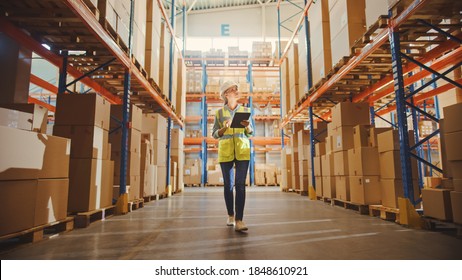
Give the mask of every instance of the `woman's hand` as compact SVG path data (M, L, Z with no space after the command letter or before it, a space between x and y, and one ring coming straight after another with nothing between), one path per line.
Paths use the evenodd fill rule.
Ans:
M248 127L250 125L250 121L248 120L243 120L245 121L241 121L240 124L245 127Z
M224 121L223 125L223 129L222 127L218 132L218 134L220 137L223 136L226 131L230 126L231 122L230 120L225 120L227 121Z

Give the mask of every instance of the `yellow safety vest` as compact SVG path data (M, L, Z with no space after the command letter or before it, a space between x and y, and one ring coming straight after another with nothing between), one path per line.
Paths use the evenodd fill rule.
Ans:
M229 162L235 159L240 160L250 160L250 142L248 137L245 132L245 128L228 128L225 132L222 137L219 138L218 155L218 162ZM224 127L224 122L232 117L229 111L223 108L217 110L216 115L220 128ZM239 106L237 112L250 112L250 108Z

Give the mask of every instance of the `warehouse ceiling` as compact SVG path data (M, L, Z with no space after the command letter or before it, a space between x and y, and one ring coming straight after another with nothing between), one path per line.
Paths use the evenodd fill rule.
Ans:
M176 0L175 4L178 8L182 7L183 2L185 2L186 8L189 11L201 11L222 8L240 7L256 5L264 5L270 3L276 3L278 0L183 0ZM169 8L171 4L171 0L164 0L163 3L166 8Z

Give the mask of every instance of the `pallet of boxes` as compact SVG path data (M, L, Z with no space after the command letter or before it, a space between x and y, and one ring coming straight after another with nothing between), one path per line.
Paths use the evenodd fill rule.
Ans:
M55 232L72 230L74 218L67 216L69 187L69 164L71 148L71 143L69 139L46 134L47 128L48 110L42 107L32 104L22 104L2 103L0 107L0 132L2 136L0 142L0 195L3 199L0 214L0 241L12 238L18 238L22 241L31 242L42 240L45 236L45 230L51 230Z
M68 212L76 216L76 227L86 227L90 222L90 217L95 215L100 219L114 214L114 208L112 204L112 194L114 163L111 159L111 146L109 142L110 116L110 103L97 94L64 94L58 96L56 105L55 122L53 129L53 135L71 139L70 156L69 187Z
M454 105L448 106L443 108L444 118L440 120L440 133L441 149L443 169L443 177L441 181L437 181L433 178L427 178L427 187L422 190L422 199L424 214L424 218L431 218L431 225L435 225L434 221L441 222L452 222L458 227L458 235L461 236L462 220L462 150L459 145L462 141L462 125L460 121L460 117L462 113L462 102Z

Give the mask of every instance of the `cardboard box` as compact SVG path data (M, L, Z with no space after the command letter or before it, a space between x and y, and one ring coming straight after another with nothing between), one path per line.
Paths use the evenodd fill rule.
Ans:
M442 178L440 177L424 177L424 186L427 188L436 188L440 186L441 186L442 180Z
M367 146L374 147L378 147L378 138L377 140L378 135L384 132L392 130L392 128L379 128L371 127L369 133L369 145Z
M128 132L128 151L133 152L140 153L141 139L142 139L141 132L135 129L129 129ZM119 129L119 130L112 132L109 136L109 142L111 143L112 151L115 152L120 152L121 150L122 132L123 131Z
M452 210L453 218L453 222L460 225L461 223L462 225L462 192L452 191L451 190L450 194Z
M143 114L142 119L142 133L150 133L153 135L154 139L159 140L165 142L167 142L167 122L165 118L161 115L159 114Z
M46 108L36 104L2 104L1 107L16 111L17 112L22 112L22 114L32 115L33 116L29 119L27 121L31 127L27 130L29 130L41 133L46 133L47 128L48 116L48 111ZM2 119L1 114L2 110L0 110L0 123Z
M404 198L404 192L403 181L399 179L380 179L380 183L382 199L382 205L386 207L398 208L398 197ZM416 202L420 197L420 191L418 185L418 181L413 179L414 199Z
M133 201L141 198L140 193L140 186L141 184L140 179L141 179L139 175L135 175L133 176L129 176L130 178L130 183L128 187L127 185L128 191L128 201ZM128 186L128 181L127 184Z
M377 135L378 149L379 153L387 152L396 150L400 150L400 146L398 130L389 130L384 132Z
M58 95L55 116L55 125L69 125L92 126L97 126L105 130L109 130L110 124L111 107L110 103L97 94L87 93L89 94L64 94ZM81 108L85 108L84 112Z
M148 165L147 165L145 169L141 171L140 180L140 196L145 197L152 196L157 194L157 166L150 164Z
M453 217L452 212L451 199L450 194L451 190L435 189L422 189L422 201L424 209L424 215L430 217L446 221L452 221Z
M357 148L348 150L348 159L349 171L350 175L355 176L380 176L380 166L378 149L373 147L363 147L361 148Z
M129 113L129 118L130 126L129 128L137 130L141 132L142 130L142 118L143 114L141 109L135 105L131 104L130 106ZM111 104L110 109L110 113L112 118L116 118L119 122L115 121L116 120L111 119L110 125L111 129L113 129L119 127L121 122L123 121L123 105L117 104Z
M184 146L184 131L178 128L175 128L171 130L171 145L172 149L179 148L183 148Z
M323 178L320 176L316 176L315 179L315 184L316 196L320 197L324 197L323 186Z
M28 229L33 227L34 223L38 180L17 180L15 181L0 181L0 196L6 198L1 205L0 218L0 236L2 236Z
M314 158L314 175L317 176L322 176L322 165L321 156L317 156L315 157Z
M91 211L97 209L100 205L101 197L103 166L103 161L96 159L70 159L69 182L68 212L74 213Z
M340 151L334 153L334 161L333 159L334 165L334 175L337 176L348 176L350 175L350 171L348 157L348 151Z
M223 185L224 183L224 182L221 170L217 170L215 171L208 171L207 174L207 180L209 185Z
M98 208L102 208L107 207L112 205L113 192L114 178L114 161L108 160L102 160L102 166L101 187L100 202L98 206ZM116 183L119 184L119 182Z
M336 188L335 183L336 185L335 177L333 176L323 176L322 179L323 197L330 198L335 198L336 196Z
M315 144L315 155L317 156L321 156L326 154L326 143L324 142L319 142Z
M334 169L334 154L329 154L321 156L321 163L322 175L325 176L332 176L335 174Z
M34 227L65 219L67 216L69 183L69 179L39 179L37 185L37 193L35 207Z
M166 179L167 178L166 175L167 171L165 166L157 166L157 192L158 194L162 194L167 192ZM191 175L191 181L193 182L196 180L198 175Z
M8 127L0 126L0 135L3 135L0 139L0 180L20 180L37 179L44 164L44 157L46 146L46 139L44 135L33 132L26 131Z
M127 176L138 176L140 175L140 171L141 157L139 153L133 152L128 152L127 157ZM119 152L112 152L112 154L111 158L114 162L114 181L118 182L120 181L119 177L121 173L120 174L121 160L121 153Z
M333 152L334 151L333 142L334 142L333 139L333 135L332 137L331 135L326 137L326 154L329 154ZM332 131L331 133L333 133Z
M459 180L462 179L462 161L448 161L447 164L448 168L451 170L451 174L452 178L456 180L459 179Z
M349 176L350 186L350 194L351 202L360 204L364 205L368 205L381 204L381 191L379 179L379 176Z
M350 201L350 183L349 176L336 176L335 179L336 194L336 198L345 201Z
M159 166L166 166L167 160L167 151L166 146L167 146L166 142L165 142L158 140L154 140L154 142L152 143L154 155L153 153L153 164Z
M458 192L462 192L462 179L455 179L451 180L453 181L454 190Z
M400 151L390 151L384 152L379 154L380 170L380 174L382 178L387 179L402 179L402 173L400 155ZM417 166L417 161L411 157L410 161L412 172L412 177L416 179L418 175Z
M443 110L445 123L444 124L444 133L449 133L458 132L462 131L462 124L460 121L460 117L462 114L462 103L458 103L456 104L444 107Z
M445 145L447 160L452 161L457 161L462 160L462 148L459 143L462 143L462 129L461 131L448 133L446 132L444 137L445 141ZM447 119L446 122L447 124Z
M341 102L334 106L332 110L332 125L335 127L333 128L345 126L370 125L370 119L369 104L365 102L361 103ZM333 63L337 63L339 61L333 61ZM352 134L352 128L351 131Z
M53 128L53 135L57 136L71 139L71 145L70 154L71 158L82 158L89 159L93 158L98 159L103 159L107 154L107 150L108 146L107 144L109 141L109 135L108 131L96 126L71 126L55 125Z
M335 128L332 136L333 138L333 151L335 152L342 151L346 151L350 149L354 148L353 126L341 126Z
M45 149L43 157L43 164L42 168L39 172L38 177L43 179L64 178L69 178L69 166L71 150L71 141L70 139L53 136L50 135L38 134L42 139L43 143L45 143Z
M369 145L370 129L371 125L360 125L353 127L353 138L354 148L357 149L363 147L368 147Z
M385 1L370 0L366 0L365 3L366 26L366 28L368 28L372 26L378 19L381 15L389 16L388 15L388 3Z

